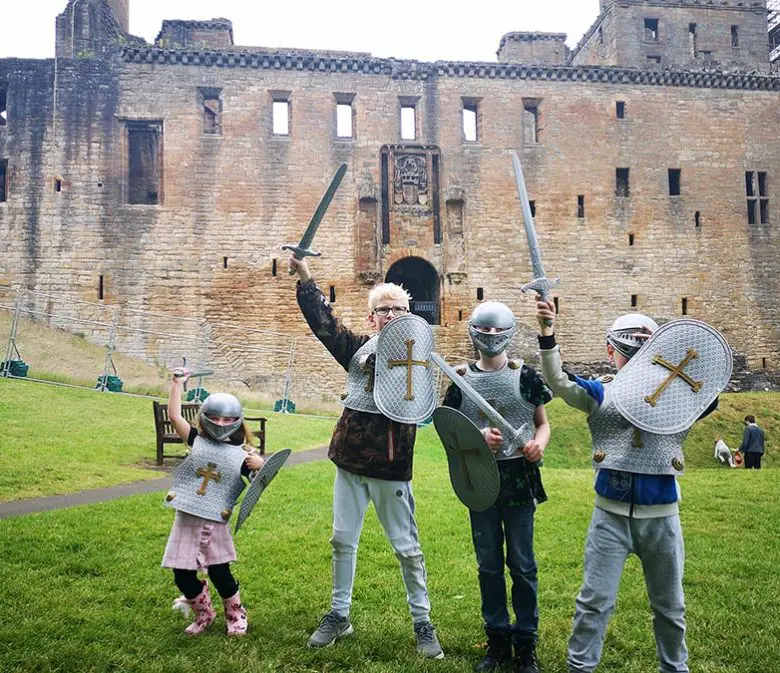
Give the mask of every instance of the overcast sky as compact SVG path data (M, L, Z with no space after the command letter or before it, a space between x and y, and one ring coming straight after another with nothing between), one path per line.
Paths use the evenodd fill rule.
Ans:
M374 56L416 59L425 61L446 60L494 61L501 35L514 31L537 31L566 33L568 46L573 47L598 15L599 0L428 0L384 2L365 0L303 0L280 2L261 0L130 0L130 32L150 42L154 41L164 19L206 20L218 16L232 20L236 44L245 46L290 47L371 52ZM54 56L54 19L67 7L67 0L0 0L4 6L0 26L0 57L49 58Z

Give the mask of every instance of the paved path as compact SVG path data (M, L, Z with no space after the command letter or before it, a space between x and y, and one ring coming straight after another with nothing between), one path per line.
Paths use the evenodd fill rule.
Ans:
M6 503L0 503L0 519L27 514L66 508L84 504L90 504L112 500L127 496L161 491L169 488L172 481L172 475L159 479L140 481L122 485L79 492L61 496L44 497L10 502ZM326 459L328 447L293 452L285 463L286 466Z

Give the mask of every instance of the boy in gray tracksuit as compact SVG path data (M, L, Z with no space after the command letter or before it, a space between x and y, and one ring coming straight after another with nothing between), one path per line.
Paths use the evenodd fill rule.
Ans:
M567 664L570 673L592 673L599 663L607 624L614 608L622 570L629 554L635 553L641 561L653 619L657 655L660 673L688 673L684 595L683 590L684 548L678 510L679 493L676 478L684 469L682 446L688 430L672 435L659 435L639 430L620 415L613 401L609 385L614 377L606 375L595 381L565 374L553 330L555 315L553 304L537 298L537 317L542 331L539 339L543 375L549 388L569 405L586 413L592 438L596 499L585 547L583 582L578 597L568 649ZM658 327L653 320L640 314L628 314L618 318L607 333L607 353L619 371ZM717 408L717 398L705 412L703 416Z

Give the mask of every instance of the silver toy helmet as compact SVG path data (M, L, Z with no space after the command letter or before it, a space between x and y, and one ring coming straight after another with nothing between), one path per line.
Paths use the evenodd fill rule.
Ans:
M517 330L517 325L512 311L503 303L491 301L479 304L473 311L469 320L469 335L474 345L480 352L489 357L495 356L506 350L512 337ZM496 328L502 331L494 333L486 333L479 331L476 327L491 328Z
M658 324L652 319L642 314L636 313L622 315L616 319L608 330L606 338L608 343L616 350L629 359L634 356L645 342L645 339L638 339L633 335L637 333L651 333L658 329Z
M213 393L208 396L200 408L199 419L203 431L210 437L217 441L224 441L243 425L243 410L240 401L233 395L226 393ZM227 425L220 425L213 422L209 417L237 418L237 420Z

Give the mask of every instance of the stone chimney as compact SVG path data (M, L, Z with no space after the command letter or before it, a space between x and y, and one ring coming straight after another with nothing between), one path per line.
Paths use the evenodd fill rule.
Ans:
M224 18L216 18L206 21L172 20L164 20L162 28L155 42L167 48L195 48L218 49L233 46L233 39L232 22Z
M567 57L566 34L556 33L530 32L511 32L504 35L501 39L497 55L499 62L511 62L535 65L564 65Z

